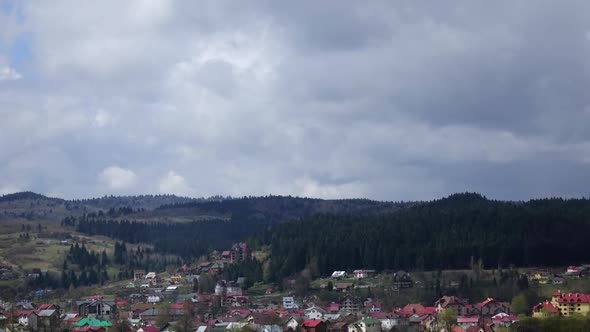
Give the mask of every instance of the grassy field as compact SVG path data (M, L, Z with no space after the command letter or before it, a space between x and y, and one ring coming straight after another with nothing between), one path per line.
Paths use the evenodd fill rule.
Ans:
M38 233L37 223L33 224L29 233L29 238L21 238L26 233L22 231L22 224L28 225L26 223L3 224L0 228L0 263L11 266L17 270L24 273L36 268L41 269L46 269L52 271L60 271L65 257L67 254L71 245L76 243L83 244L90 250L101 252L104 250L109 254L113 253L115 241L105 237L91 237L74 232L70 229L61 226L54 223L41 223L42 227L42 231ZM66 239L63 235L71 235L71 237ZM108 273L117 273L118 271L113 270ZM60 241L68 241L63 243Z

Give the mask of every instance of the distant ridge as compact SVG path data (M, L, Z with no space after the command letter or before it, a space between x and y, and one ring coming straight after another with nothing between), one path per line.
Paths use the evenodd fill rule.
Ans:
M50 197L40 194L29 191L24 191L26 192L19 192L15 193L7 194L0 196L0 202L5 201L31 200L39 199L52 200L64 201L63 199Z

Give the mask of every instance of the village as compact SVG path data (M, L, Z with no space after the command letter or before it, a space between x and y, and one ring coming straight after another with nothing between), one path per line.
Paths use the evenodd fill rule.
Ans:
M355 290L370 287L363 281L377 278L377 271L366 269L347 271L335 271L321 282L318 288L331 294L332 301L327 302L313 295L300 296L288 289L280 291L271 287L245 289L246 279L240 276L234 280L223 280L219 278L224 269L233 264L250 260L254 256L246 243L236 243L229 250L213 251L207 261L181 265L172 275L138 270L134 271L132 280L120 282L115 289L108 289L109 294L93 294L71 301L44 302L44 299L51 299L50 290L35 292L34 300L19 300L12 303L6 302L0 304L0 322L5 332L34 331L51 332L55 331L94 332L120 331L141 332L179 331L218 332L230 330L267 332L292 331L313 332L444 331L507 331L524 316L514 313L508 299L483 298L475 302L456 296L444 295L432 303L407 303L400 307L386 308L380 300L359 296ZM549 317L590 314L590 294L558 292L552 293L550 298L533 305L528 312L529 316L542 319ZM562 276L539 270L531 270L528 276L530 284L563 285L569 278L585 278L589 265L568 266ZM398 271L393 274L392 289L399 291L420 286L407 271Z

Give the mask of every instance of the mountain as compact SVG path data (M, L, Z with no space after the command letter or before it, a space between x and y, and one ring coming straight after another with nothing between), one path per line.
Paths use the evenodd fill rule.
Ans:
M479 194L466 193L453 195L442 199L415 205L386 214L372 215L318 215L265 230L249 240L258 247L270 247L270 266L275 282L307 268L321 275L326 275L335 270L350 270L362 268L381 270L393 269L420 270L469 268L480 260L484 267L511 266L552 266L584 263L590 250L590 199L546 199L518 202L492 201Z

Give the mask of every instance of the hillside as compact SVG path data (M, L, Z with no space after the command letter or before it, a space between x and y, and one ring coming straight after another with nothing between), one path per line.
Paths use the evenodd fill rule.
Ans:
M365 199L328 200L287 196L265 196L263 197L248 197L215 201L197 201L181 204L165 205L153 211L152 215L170 216L174 215L181 216L210 216L223 219L230 219L236 221L258 220L268 224L277 224L325 213L344 215L368 215L392 212L411 203L382 202Z
M90 214L64 220L64 225L73 226L78 231L86 234L107 236L131 243L147 242L153 243L156 250L189 258L207 254L210 250L223 248L236 241L242 240L253 234L274 226L294 220L298 220L322 213L330 213L336 215L372 215L392 212L405 205L400 203L380 202L365 200L327 200L274 196L267 197L253 197L215 201L197 201L181 204L167 205L150 211L146 210L117 214Z
M479 194L457 194L444 199L420 204L385 215L359 216L318 215L307 219L281 225L254 236L250 241L260 247L269 245L272 280L279 280L307 268L320 275L326 275L335 270L347 270L366 268L379 270L396 269L418 270L431 269L455 269L468 268L479 260L486 267L510 266L541 266L562 265L584 262L590 249L590 242L586 239L590 231L590 199L546 199L523 202L506 202L489 200Z
M164 205L178 204L192 202L206 202L212 199L217 200L221 198L215 197L207 199L203 198L198 199L168 195L111 196L106 196L98 198L79 200L67 200L59 198L49 197L39 194L31 192L21 192L17 193L0 196L0 221L46 221L59 222L64 218L70 216L79 216L85 214L98 213L102 211L105 213L117 214L119 210L150 211Z
M78 204L58 198L53 198L30 192L21 192L19 193L11 194L0 196L0 221L52 221L56 222L67 216L73 215L77 215L94 211L91 207Z

